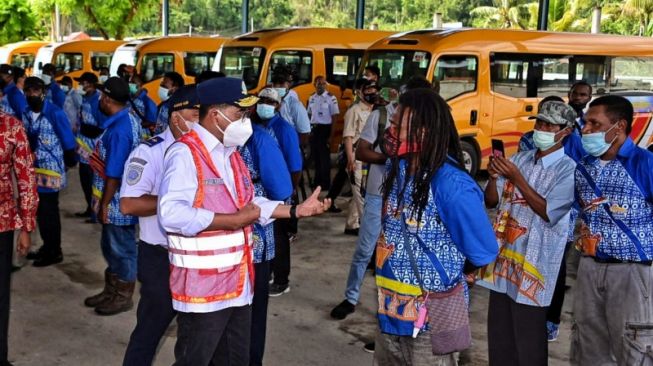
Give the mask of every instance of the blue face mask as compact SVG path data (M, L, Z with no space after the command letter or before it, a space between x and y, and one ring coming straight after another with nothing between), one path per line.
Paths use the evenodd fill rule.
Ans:
M609 144L605 139L606 134L614 128L618 124L616 124L606 131L599 132L588 134L583 134L581 138L582 145L585 151L591 155L595 157L600 157L611 147L612 143L616 140L617 135Z
M280 98L284 98L287 94L287 91L289 91L285 88L274 88L278 93Z
M257 107L257 113L259 117L265 120L269 120L275 116L275 107L271 105L263 104L258 104Z

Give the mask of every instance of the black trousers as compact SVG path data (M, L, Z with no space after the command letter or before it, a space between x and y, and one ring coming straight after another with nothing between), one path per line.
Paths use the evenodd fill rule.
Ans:
M141 241L138 250L138 266L137 273L138 279L141 284L140 293L140 298L137 310L137 324L131 335L124 358L123 365L144 366L151 365L161 338L177 313L172 306L172 300L169 287L170 265L166 248L149 244Z
M40 235L44 244L40 251L47 255L57 255L61 253L61 225L59 207L59 192L50 192L46 193L38 192L39 202L37 210L37 222L39 229Z
M546 366L548 362L548 344L546 326L546 316L547 308L526 305L517 303L505 294L490 291L488 314L488 338L489 366Z
M331 183L331 186L328 193L327 198L330 198L333 202L340 194L344 186L349 179L349 175L346 169L346 165L339 162L338 165L338 170Z
M314 186L321 186L323 190L329 190L331 182L330 177L330 170L331 166L330 161L329 142L331 134L331 125L321 124L315 124L312 130L311 143L311 153L314 161L315 167Z
M270 261L262 261L264 262L254 264L255 273L254 296L252 306L252 316L250 350L250 366L261 366L263 363L263 358L265 349L266 331L267 315L269 296Z
M273 222L274 227L275 249L275 257L273 261L273 265L274 283L278 285L285 285L289 283L290 265L290 243L288 233L289 231L290 219L278 219Z
M568 242L565 248L565 252L562 260L552 300L547 312L547 321L556 324L560 324L561 318L562 309L564 302L566 286L566 266L567 254L572 243Z
M9 322L10 300L10 288L12 263L14 231L0 232L0 363L7 362L8 352L8 334Z
M91 210L92 193L93 173L91 166L89 164L79 163L79 172L80 182L84 195L85 200L87 204L87 211Z
M249 354L251 322L251 305L242 307L228 308L220 311L208 313L178 313L177 317L178 329L177 341L174 352L176 360L173 366L249 366Z

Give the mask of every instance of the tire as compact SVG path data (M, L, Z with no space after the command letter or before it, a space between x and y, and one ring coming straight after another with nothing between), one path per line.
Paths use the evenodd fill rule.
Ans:
M477 150L473 144L467 141L461 141L461 146L463 154L463 164L472 177L474 177L478 171L480 158L479 158Z

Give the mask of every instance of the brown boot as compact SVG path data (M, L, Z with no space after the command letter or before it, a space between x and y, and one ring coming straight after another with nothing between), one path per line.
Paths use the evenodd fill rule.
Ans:
M125 282L117 279L115 283L115 290L112 297L107 301L102 303L95 308L96 313L103 315L113 315L130 310L133 306L132 297L135 286L135 282Z
M115 282L117 279L117 275L109 272L108 273L108 268L105 272L105 286L103 290L98 294L92 296L85 299L84 304L88 307L95 307L106 301L110 299L115 287Z

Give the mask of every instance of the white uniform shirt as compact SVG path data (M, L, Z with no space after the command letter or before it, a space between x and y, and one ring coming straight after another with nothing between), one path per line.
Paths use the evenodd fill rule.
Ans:
M328 125L332 124L332 116L339 114L337 98L328 92L326 91L321 95L314 93L309 98L307 110L311 119L311 124L323 124Z
M177 143L169 147L164 159L164 174L159 191L158 214L160 223L167 232L179 233L185 236L194 236L203 231L212 223L215 213L209 210L193 207L194 200L198 186L197 172L190 149L185 144ZM233 171L230 162L230 156L237 150L232 147L226 147L213 135L197 123L193 128L200 138L210 155L214 164L230 193L235 197L235 183ZM255 197L252 202L261 208L261 214L258 222L264 226L272 222L271 216L276 207L284 202L272 201L262 197ZM221 302L214 311L251 304L253 291L247 278L242 295L237 298ZM188 312L193 312L192 306L188 305Z
M166 150L175 140L168 127L164 132L149 139L140 144L136 149L134 149L127 160L121 186L120 197L124 198L129 197L140 197L144 195L158 195L160 183L163 177L163 163ZM151 216L139 217L139 234L140 240L149 244L167 246L167 240L165 231L159 223L157 215Z

